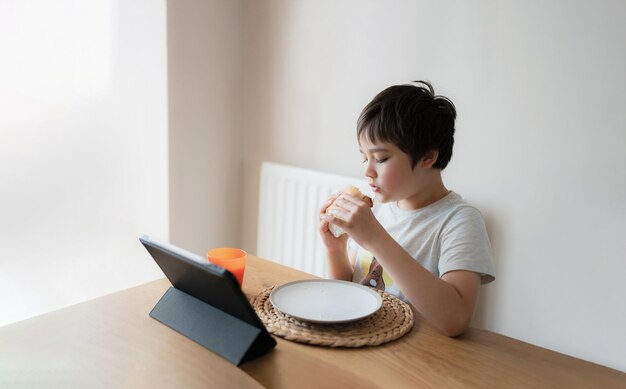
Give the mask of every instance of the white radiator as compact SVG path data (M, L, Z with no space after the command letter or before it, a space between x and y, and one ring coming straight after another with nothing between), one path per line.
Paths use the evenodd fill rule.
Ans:
M257 234L257 256L322 277L327 277L328 273L324 247L318 232L319 216L319 209L326 199L349 184L359 187L364 193L368 192L366 183L363 179L341 176L272 163L264 162L261 168L258 227Z

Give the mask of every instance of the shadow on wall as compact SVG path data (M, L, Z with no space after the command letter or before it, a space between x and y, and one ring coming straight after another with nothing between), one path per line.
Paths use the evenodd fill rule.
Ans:
M293 161L285 160L276 140L284 138L277 131L278 126L275 103L279 98L279 82L282 76L281 55L284 51L283 45L288 36L287 22L291 19L290 13L293 7L292 3L286 3L279 7L253 1L245 3L243 24L244 46L242 61L242 80L243 110L240 124L243 129L256 129L252 131L245 131L242 135L243 150L242 157L242 166L243 210L240 215L243 234L241 246L250 252L257 252L260 174L262 161L272 161L293 164Z
M494 212L488 208L481 208L480 210L483 215L485 222L489 239L491 243L496 270L496 278L493 282L481 287L479 301L474 313L471 325L473 327L483 329L491 329L493 326L493 322L495 315L495 309L497 296L494 284L499 282L498 267L500 256L501 239L502 235L498 228L497 219Z

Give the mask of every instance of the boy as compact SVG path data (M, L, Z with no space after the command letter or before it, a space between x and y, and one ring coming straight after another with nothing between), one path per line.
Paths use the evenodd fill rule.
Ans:
M329 199L321 209L319 230L327 250L331 278L357 282L390 292L411 303L427 321L449 336L457 336L466 329L471 319L478 297L480 284L494 281L494 266L489 242L483 218L477 209L464 202L459 195L447 189L442 182L441 172L451 160L456 112L453 102L442 96L436 96L429 82L418 81L413 85L400 85L389 87L377 95L364 109L357 122L357 139L364 159L365 173L376 199L374 209L362 200L344 193ZM347 234L336 238L329 232L329 222L345 230ZM331 214L324 213L333 202L341 208ZM348 248L348 235L352 241Z

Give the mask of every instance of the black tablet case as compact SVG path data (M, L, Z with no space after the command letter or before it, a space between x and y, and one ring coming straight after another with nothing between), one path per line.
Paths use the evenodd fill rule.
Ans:
M199 263L179 252L175 252L142 236L141 241L173 285L162 297L150 313L151 317L237 365L265 354L276 346L276 342L267 331L249 303L232 274L220 267L208 263Z

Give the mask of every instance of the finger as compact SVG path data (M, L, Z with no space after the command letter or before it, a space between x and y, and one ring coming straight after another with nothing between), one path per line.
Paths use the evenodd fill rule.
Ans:
M328 207L334 203L341 193L342 192L340 192L333 194L331 197L327 198L325 202L321 208L320 209L320 213L325 213Z
M320 218L320 222L318 226L318 231L323 234L329 232L329 225L328 221L321 219Z
M369 203L365 202L363 199L359 198L356 197L346 193L345 193L340 196L340 199L353 204L357 206L365 206L370 207Z
M337 225L339 227L344 228L346 227L348 223L339 217L335 214L335 215L329 213L327 214L321 215L322 219L330 223Z
M321 214L325 213L328 208L333 204L333 201L327 201L327 202L323 204L321 208L319 209L319 213Z
M358 204L356 204L349 199L345 198L341 196L334 201L336 202L334 204L339 207L348 211L356 211L358 208Z
M347 221L350 219L351 213L350 211L340 207L332 207L332 208L328 210L327 214L329 214L343 221Z

